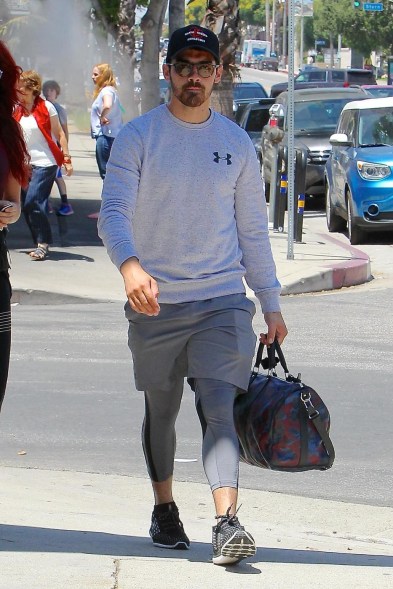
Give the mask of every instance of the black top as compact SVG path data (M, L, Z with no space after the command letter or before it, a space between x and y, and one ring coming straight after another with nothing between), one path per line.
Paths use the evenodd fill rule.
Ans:
M9 172L9 163L6 151L1 141L0 142L0 200L3 199L4 191ZM6 235L7 231L7 229L0 230L0 271L7 271L9 267L6 242Z

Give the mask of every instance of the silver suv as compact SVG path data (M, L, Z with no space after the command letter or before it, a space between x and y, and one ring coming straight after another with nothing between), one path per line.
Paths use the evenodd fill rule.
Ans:
M306 188L306 195L319 195L325 193L324 180L324 170L325 164L331 152L330 137L335 130L342 109L349 101L366 99L365 93L357 88L313 88L294 91L294 101L295 147L307 149ZM262 162L262 176L265 182L267 197L270 190L272 161L277 155L276 146L287 144L287 112L288 92L283 92L276 99L275 103L270 109L271 117L268 125L263 128L261 140ZM270 126L273 118L276 126Z

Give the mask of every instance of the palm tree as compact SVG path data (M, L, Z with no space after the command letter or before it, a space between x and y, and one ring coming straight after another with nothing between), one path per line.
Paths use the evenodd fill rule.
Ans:
M239 7L239 0L208 0L205 15L201 24L216 33L219 39L221 59L224 69L221 84L217 86L212 95L212 105L214 109L223 114L229 118L233 119L233 81L239 74L235 61L235 55L241 41Z

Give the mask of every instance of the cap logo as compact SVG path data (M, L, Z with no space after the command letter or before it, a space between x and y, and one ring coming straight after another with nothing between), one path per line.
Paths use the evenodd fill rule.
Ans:
M187 41L198 41L205 44L205 40L207 37L206 33L205 33L200 29L197 27L193 27L195 28L190 29L190 31L186 32L185 35L187 37Z

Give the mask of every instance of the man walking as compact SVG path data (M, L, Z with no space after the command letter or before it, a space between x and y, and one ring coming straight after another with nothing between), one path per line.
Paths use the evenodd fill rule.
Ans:
M127 124L114 142L104 184L98 230L111 258L123 276L127 297L126 316L129 321L129 343L133 358L136 388L144 392L146 410L142 433L143 448L155 498L150 534L155 545L167 548L187 549L190 545L172 495L172 481L176 441L175 424L181 401L185 376L192 384L203 434L202 455L204 468L213 494L216 522L213 528L213 563L232 564L256 553L254 538L241 526L236 514L238 489L239 447L233 420L233 405L236 394L247 389L256 339L251 326L256 307L245 295L243 276L260 300L268 332L260 336L265 343L271 343L275 337L281 342L288 333L279 308L280 286L277 279L268 236L266 207L255 150L247 134L231 121L210 109L210 94L222 75L218 38L210 31L195 24L176 30L170 39L163 72L171 87L171 97L168 105L162 105Z

